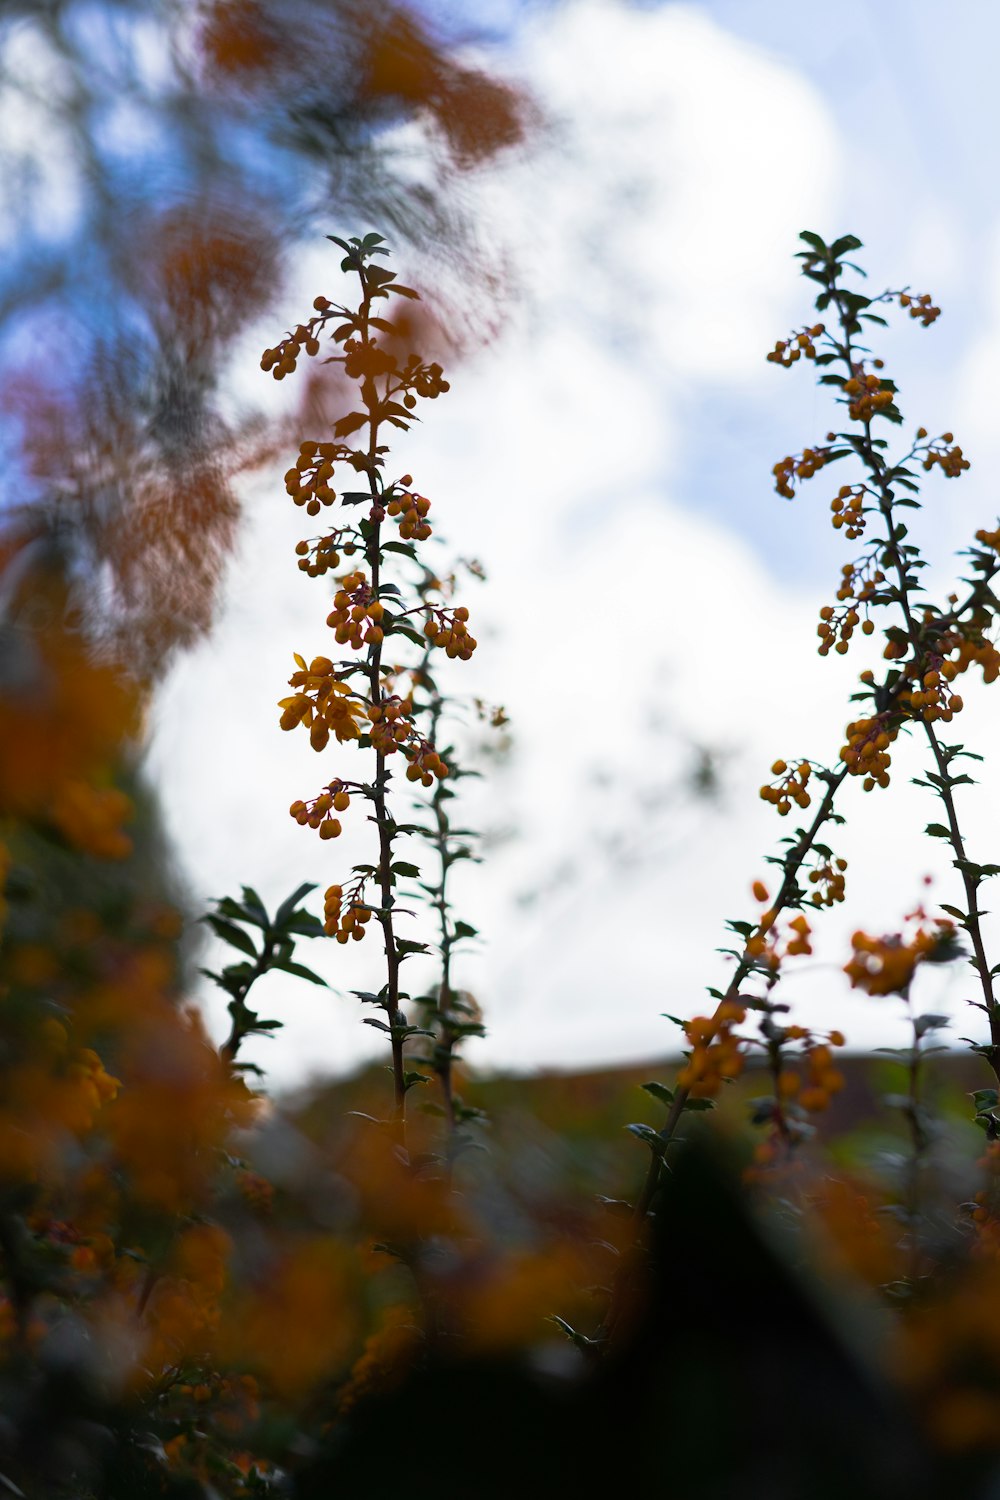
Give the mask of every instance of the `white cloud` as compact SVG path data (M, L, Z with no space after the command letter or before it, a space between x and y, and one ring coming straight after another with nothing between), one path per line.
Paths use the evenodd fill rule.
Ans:
M0 242L10 246L32 235L44 243L62 239L73 230L81 214L84 189L71 127L59 114L59 106L67 106L73 90L70 69L49 44L40 27L29 21L7 27L0 49L0 125L5 151L5 179L0 186Z
M496 184L504 219L531 233L531 248L520 260L537 295L558 299L584 327L598 321L640 350L645 374L665 369L683 380L742 380L760 373L761 350L773 340L789 302L788 254L800 229L828 217L837 186L839 149L831 119L820 97L793 68L731 36L694 7L673 5L646 12L604 0L586 0L538 20L522 34L521 65L553 122L548 154Z

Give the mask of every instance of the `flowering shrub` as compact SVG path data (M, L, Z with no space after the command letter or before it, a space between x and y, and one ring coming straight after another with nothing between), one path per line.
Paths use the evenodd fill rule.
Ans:
M478 934L455 910L455 866L478 857L473 834L451 820L468 759L469 720L503 726L504 712L458 693L478 645L461 592L483 569L445 559L435 503L396 465L391 445L448 386L441 366L413 350L414 325L397 311L417 297L386 265L382 238L335 239L358 300L315 299L313 314L263 352L262 369L281 381L326 350L349 408L299 446L284 492L316 527L294 547L297 569L323 593L318 639L295 660L277 710L281 730L306 736L323 767L288 809L297 826L326 845L332 878L315 913L305 884L271 909L249 885L202 917L230 954L208 977L226 994L229 1033L215 1045L190 1002L183 914L156 871L149 799L131 765L146 695L127 668L74 633L63 586L40 573L27 584L47 609L10 608L11 669L0 690L0 921L0 1479L14 1493L80 1497L508 1493L515 1484L604 1495L612 1458L620 1480L662 1485L665 1450L680 1493L786 1495L943 1495L987 1482L997 1458L1000 1381L1000 1021L981 893L1000 868L972 858L960 818L972 751L943 737L965 707L955 683L973 668L995 681L1000 527L976 532L962 589L935 603L920 584L925 562L903 519L928 479L958 479L970 464L950 433L902 440L896 387L865 343L894 303L925 328L940 315L929 295L855 290L857 239L803 235L802 270L815 287L815 320L774 346L773 365L812 364L841 414L830 433L774 466L777 493L790 501L835 462L851 467L829 504L837 542L855 545L818 620L819 656L868 649L838 754L774 760L760 795L792 828L751 886L754 915L731 922L730 977L707 1014L676 1018L684 1051L672 1081L641 1083L666 1118L626 1126L650 1155L644 1181L629 1199L614 1194L632 1158L616 1149L624 1083L584 1079L497 1086L467 1078L461 1047L484 1030L477 1002L456 981L456 954ZM941 807L926 833L949 847L957 887L938 913L925 897L891 933L854 932L843 975L875 1003L896 996L911 1026L885 1106L898 1123L888 1152L841 1130L864 1070L839 1026L807 1027L792 1020L780 983L812 949L816 924L848 898L848 864L835 848L845 787L891 796L892 748L904 734L927 747L923 787ZM302 959L305 945L363 943L371 987L353 993L387 1043L391 1087L360 1079L295 1109L270 1102L243 1043L281 1028L257 1002L292 982L326 984ZM923 968L966 960L983 1020L969 1122L949 1118L938 1084L945 1018L918 1006ZM347 823L370 830L361 861L337 862ZM830 1311L833 1287L865 1335L854 1348ZM548 1144L541 1150L524 1126L527 1098Z

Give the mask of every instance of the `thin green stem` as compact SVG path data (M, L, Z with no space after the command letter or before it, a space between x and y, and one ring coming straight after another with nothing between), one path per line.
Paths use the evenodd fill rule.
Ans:
M833 812L836 795L849 772L845 765L828 775L826 791L810 825L784 860L782 881L771 908L776 918L797 897L799 873L821 830ZM634 1205L632 1218L637 1240L660 1183L667 1149L673 1139L691 1093L689 1088L680 1085L675 1091L666 1121L657 1134L663 1144L661 1152L652 1154L643 1185ZM610 1341L619 1322L628 1270L627 1265L616 1279L608 1314L597 1338L601 1343ZM728 986L716 1009L715 1015L725 1006L738 1001L742 985L755 967L755 958L745 949Z
M906 1115L911 1144L905 1191L905 1203L910 1235L909 1252L909 1274L911 1282L915 1282L919 1275L922 1255L922 1247L919 1226L922 1179L929 1139L924 1123L921 1094L922 1072L921 1034L914 1014L908 986L904 996L913 1034L913 1039L907 1067L907 1100Z
M379 923L383 934L387 976L383 1004L390 1030L394 1100L394 1123L399 1143L405 1145L405 1098L406 1094L403 1025L399 1002L400 957L393 924L393 903L392 849L395 823L388 811L386 790L389 776L384 752L376 750L376 772L371 793L379 842L378 884L380 895ZM366 376L362 385L362 397L368 409L369 440L366 470L374 508L381 510L381 494L377 476L377 456L379 427L377 390L372 376ZM379 706L385 698L381 677L382 642L381 638L370 646L367 667L370 702ZM367 548L373 598L379 598L381 559L381 519L373 522ZM358 267L363 294L360 315L360 335L365 348L370 347L371 293L363 267Z

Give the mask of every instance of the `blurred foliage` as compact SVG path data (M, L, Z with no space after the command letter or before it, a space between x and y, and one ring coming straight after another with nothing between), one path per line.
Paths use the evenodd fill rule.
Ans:
M531 111L509 86L456 56L469 34L441 38L419 9L387 0L215 0L205 3L55 2L6 5L0 18L0 345L0 445L6 476L3 513L9 538L57 532L80 585L78 602L91 628L125 648L132 670L149 678L207 627L239 513L233 477L276 453L275 425L236 403L226 381L239 340L280 294L302 236L372 217L417 253L433 244L440 302L476 269L478 332L490 323L488 286L499 295L503 268L491 262L461 207L460 178L523 139ZM439 321L438 343L474 338L466 305ZM304 394L306 404L320 400L321 377Z

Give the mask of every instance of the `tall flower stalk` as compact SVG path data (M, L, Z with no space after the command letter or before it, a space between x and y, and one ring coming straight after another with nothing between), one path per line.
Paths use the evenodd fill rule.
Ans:
M301 442L297 461L284 477L287 494L311 517L331 513L329 528L297 543L298 567L312 578L334 573L336 586L327 622L340 655L297 656L291 695L281 700L283 729L307 728L313 749L322 754L330 742L351 743L369 755L368 770L355 777L333 776L315 795L292 803L291 816L326 840L337 839L353 799L365 800L375 832L374 856L325 891L324 927L341 944L362 939L373 923L382 932L385 980L377 990L355 993L382 1014L366 1019L390 1039L393 1083L392 1127L399 1146L405 1145L406 1094L427 1076L407 1067L406 1044L427 1030L410 1022L403 1007L410 997L401 987L401 967L412 955L428 952L426 943L402 935L401 920L412 913L399 900L420 899L419 867L400 857L400 841L420 831L419 825L402 822L393 771L404 764L406 781L426 789L441 784L451 771L431 738L435 728L417 708L417 695L428 674L420 663L436 651L467 661L476 647L466 607L454 604L421 553L432 532L429 499L415 488L411 474L389 475L388 431L410 429L419 400L433 400L450 389L439 364L402 350L407 337L401 324L384 315L383 303L418 296L378 260L388 252L379 234L345 240L330 236L344 253L340 268L358 279L360 298L354 308L317 296L313 316L264 353L261 366L279 380L293 372L301 355L317 356L325 339L337 350L329 357L356 387L354 407L336 420L328 437ZM343 472L365 484L364 490L334 490L334 477Z
M970 858L954 792L972 780L958 763L981 758L941 735L965 706L955 681L975 665L989 684L1000 675L1000 656L989 635L1000 608L992 583L1000 566L1000 530L980 529L965 554L969 564L965 590L938 604L926 595L920 577L927 564L902 515L920 508L920 478L936 470L949 479L959 478L970 464L950 431L932 438L923 426L895 453L888 435L903 425L895 383L864 340L887 321L880 310L894 304L928 328L941 312L929 295L891 289L870 297L851 282L864 273L846 257L862 246L852 235L827 243L806 231L800 256L803 274L818 287L814 306L823 319L777 341L767 360L785 368L811 361L847 419L844 427L774 465L775 488L786 499L834 462L849 461L854 471L829 502L833 528L848 541L861 542L860 553L841 566L835 602L820 609L819 655L847 653L855 636L872 637L882 625L882 669L862 669L854 702L862 705L848 725L836 764L777 759L760 794L782 816L817 805L810 819L782 841L783 850L768 857L779 876L774 896L763 881L754 882L754 896L763 909L756 919L729 922L741 945L729 953L735 967L725 990L709 990L716 1003L712 1014L679 1021L689 1048L673 1086L646 1085L668 1110L660 1128L638 1123L629 1128L650 1148L650 1163L632 1209L636 1232L641 1232L656 1199L669 1149L686 1112L712 1107L722 1086L741 1073L749 1056L761 1051L768 1061L775 1093L754 1102L754 1121L769 1132L756 1157L762 1166L793 1153L844 1081L829 1049L845 1042L839 1030L821 1035L783 1021L773 995L788 959L811 952L812 913L844 899L846 863L822 840L844 819L837 807L843 787L853 777L868 794L890 786L893 745L901 732L920 732L930 751L930 766L920 781L941 800L944 820L926 831L950 846L964 904L942 906L946 915L932 920L920 910L902 932L874 938L859 930L847 971L853 985L873 994L907 994L917 966L954 958L966 938L990 1035L975 1046L1000 1082L1000 1012L994 986L1000 966L989 962L981 921L980 886L1000 871ZM626 1271L619 1278L597 1341L607 1342L619 1319ZM977 1114L990 1113L997 1105L996 1089L977 1093ZM754 1011L761 1018L758 1036L739 1031ZM941 1018L914 1017L918 1035Z

